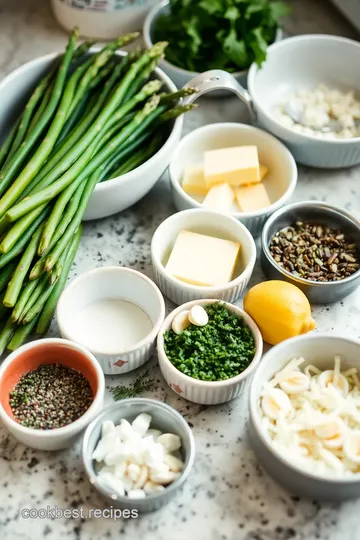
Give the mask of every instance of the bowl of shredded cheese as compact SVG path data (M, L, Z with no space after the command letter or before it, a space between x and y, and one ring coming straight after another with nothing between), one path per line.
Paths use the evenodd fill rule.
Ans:
M250 433L254 450L259 460L270 475L292 493L314 499L339 501L360 496L360 340L324 334L313 334L290 339L272 348L264 357L254 376L250 391Z

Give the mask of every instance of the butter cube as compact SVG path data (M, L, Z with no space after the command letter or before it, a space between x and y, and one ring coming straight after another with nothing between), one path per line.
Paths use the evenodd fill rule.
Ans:
M205 182L204 173L204 168L202 164L201 165L191 165L186 167L184 173L182 184L182 187L185 192L189 194L205 195L207 193L208 189Z
M229 184L225 183L226 184L218 184L212 187L208 192L202 204L208 208L218 211L223 212L230 212L231 210L235 195L233 190Z
M264 166L266 165L259 165L260 178L260 182L264 179L268 172L268 167Z
M173 249L165 268L168 273L180 280L193 285L204 286L216 286L225 284L231 281L233 276L234 270L240 249L240 244L236 242L213 237L184 230L180 232L177 238Z
M215 184L222 183L228 183L234 186L260 182L260 172L257 146L243 146L239 147L225 148L216 150L206 151L204 155L204 173L206 185L210 187Z
M241 211L246 212L250 212L255 210L259 210L267 207L271 205L271 202L269 198L265 188L263 184L257 184L249 186L243 187L238 188L236 192L236 198Z

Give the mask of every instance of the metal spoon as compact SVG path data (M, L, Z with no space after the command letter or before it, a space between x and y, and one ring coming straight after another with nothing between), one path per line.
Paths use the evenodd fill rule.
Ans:
M304 123L304 105L300 101L292 100L286 103L285 108L286 113L297 123L305 127L308 127L315 131L318 131L323 133L338 132L342 131L344 128L343 124L337 120L333 119L329 119L329 122L325 125L321 127L315 126L310 126ZM360 120L355 120L355 125L356 127L360 126Z

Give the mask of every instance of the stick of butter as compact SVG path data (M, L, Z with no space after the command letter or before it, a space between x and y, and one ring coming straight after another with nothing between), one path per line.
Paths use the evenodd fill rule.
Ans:
M212 187L208 192L202 204L206 207L215 210L222 212L230 212L232 207L235 196L234 192L230 185L225 183L226 184L218 184Z
M206 185L210 187L215 184L222 183L229 183L230 185L237 186L252 183L260 183L260 171L258 155L258 151L256 146L241 146L208 151L204 152L204 173Z
M238 188L236 192L236 198L241 211L244 212L250 212L255 210L259 210L267 207L271 205L271 202L269 198L265 188L263 184L256 184L250 186Z
M240 250L240 244L236 242L213 237L184 230L179 233L169 259L166 265L165 270L174 277L189 284L201 286L217 286L229 283L232 279L235 267Z
M189 194L205 195L208 191L208 187L206 185L204 175L204 168L202 164L192 165L186 167L183 176L182 187L185 192Z

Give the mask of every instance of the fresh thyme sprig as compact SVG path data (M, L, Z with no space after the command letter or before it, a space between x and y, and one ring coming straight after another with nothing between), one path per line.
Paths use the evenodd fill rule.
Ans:
M155 384L155 380L153 377L149 377L149 372L145 371L137 376L134 382L129 386L119 385L110 389L113 396L114 400L118 400L135 397L146 391L149 391L153 389Z

